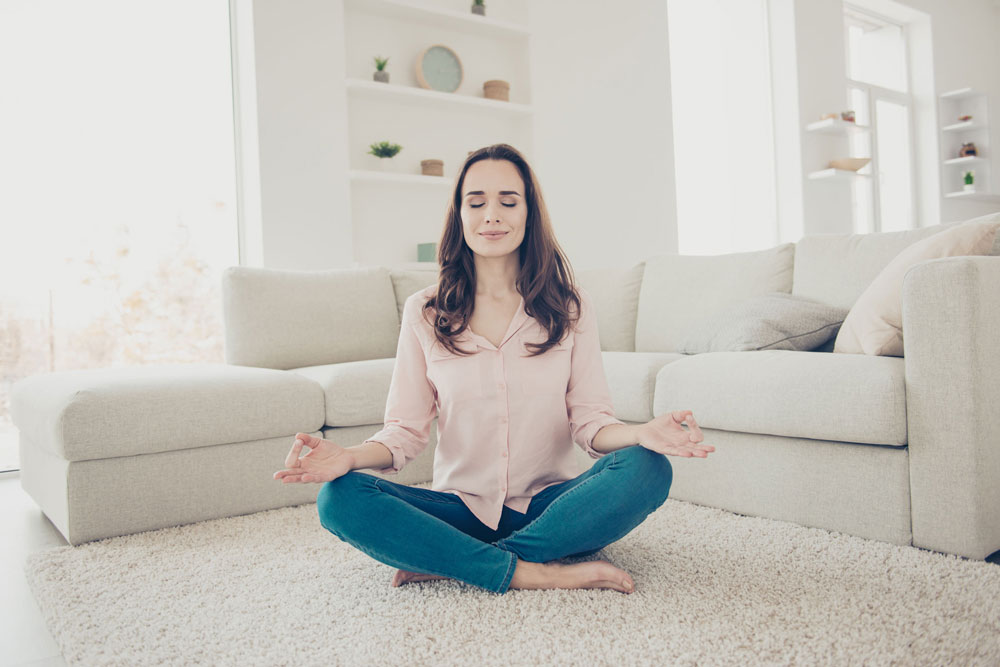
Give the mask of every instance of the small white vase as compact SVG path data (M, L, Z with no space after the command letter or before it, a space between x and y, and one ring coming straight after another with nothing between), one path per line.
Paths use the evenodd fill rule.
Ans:
M974 192L975 190L975 185L973 184L964 184L963 187L963 191L968 192Z

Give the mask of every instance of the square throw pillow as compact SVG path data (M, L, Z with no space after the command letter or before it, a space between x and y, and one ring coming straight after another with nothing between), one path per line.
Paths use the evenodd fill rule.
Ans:
M902 312L902 287L905 274L914 265L927 260L955 256L988 255L996 252L994 247L1000 223L1000 213L986 217L982 222L971 222L952 227L917 242L903 250L887 264L853 305L837 335L833 351L837 353L848 353L903 357Z
M721 310L695 324L677 351L686 354L725 351L749 351L778 349L804 351L813 350L834 337L848 313L848 309L825 304L815 300L782 292L772 292L744 299L735 306Z

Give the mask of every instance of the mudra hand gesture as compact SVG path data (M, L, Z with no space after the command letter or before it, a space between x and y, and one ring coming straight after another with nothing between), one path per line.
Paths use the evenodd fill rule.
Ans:
M651 421L637 427L636 433L639 445L662 454L685 457L697 457L706 458L715 448L710 445L703 444L703 435L691 412L687 410L676 410L656 417ZM685 421L690 429L686 432L681 426Z
M295 439L285 461L285 469L274 473L273 479L280 479L282 483L322 483L334 480L351 471L354 464L353 453L336 443L300 432L296 434ZM310 447L310 452L302 457L298 456L304 446Z

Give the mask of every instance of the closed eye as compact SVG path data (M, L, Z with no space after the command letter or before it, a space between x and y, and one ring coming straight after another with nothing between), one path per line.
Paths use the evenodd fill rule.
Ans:
M508 207L514 207L518 204L514 203L516 204L502 204L503 206ZM483 206L485 204L480 204L478 205L470 205L470 207L474 208L478 208Z

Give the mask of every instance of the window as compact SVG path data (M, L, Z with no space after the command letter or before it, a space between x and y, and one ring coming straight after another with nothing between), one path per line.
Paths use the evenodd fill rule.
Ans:
M855 233L912 229L917 226L914 199L912 96L908 83L907 32L903 25L854 5L844 4L844 14L849 107L856 111L856 123L870 127L871 133L857 133L851 137L851 154L871 156L871 164L860 173L871 173L873 178L857 178L854 183L854 203Z
M0 471L17 467L17 435L9 416L10 388L20 378L46 372L102 367L223 360L220 289L222 269L239 263L228 3L224 0L176 0L172 2L42 0L0 4L0 82L7 97L0 111L0 173L5 193L0 199Z
M778 242L773 126L766 4L764 0L667 0L677 201L678 251L682 254L720 254L769 248Z

